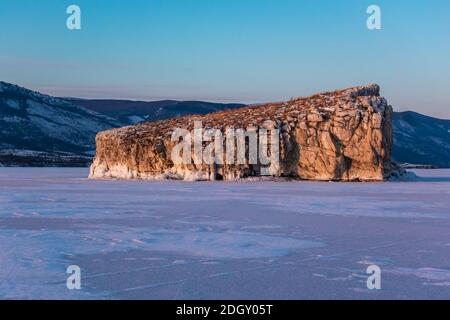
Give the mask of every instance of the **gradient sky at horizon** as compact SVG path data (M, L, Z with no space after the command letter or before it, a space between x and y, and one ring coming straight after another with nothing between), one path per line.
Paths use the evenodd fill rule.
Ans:
M54 95L96 98L122 98L142 100L175 99L249 103L284 100L294 96L305 96L316 92L376 82L381 85L384 94L397 111L411 110L443 118L450 118L450 0L341 0L135 0L131 1L119 0L26 0L12 1L0 0L0 79ZM370 32L366 27L366 9L371 3L381 6L383 30ZM71 4L78 4L82 11L82 30L72 32L66 28L66 8Z

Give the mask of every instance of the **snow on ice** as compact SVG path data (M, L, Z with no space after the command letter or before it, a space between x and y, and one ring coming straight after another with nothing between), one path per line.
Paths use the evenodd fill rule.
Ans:
M87 169L64 169L0 168L0 298L83 299L111 298L134 299L376 299L432 298L449 299L450 292L450 170L417 170L415 179L383 183L282 182L261 181L211 183L120 181L92 181L86 179ZM373 264L380 266L382 273L382 290L370 291L366 286L366 267ZM66 268L77 264L81 269L81 290L68 290L66 286Z

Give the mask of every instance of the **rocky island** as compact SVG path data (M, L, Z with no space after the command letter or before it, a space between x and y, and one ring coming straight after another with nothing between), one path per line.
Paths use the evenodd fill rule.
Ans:
M168 179L191 180L235 180L252 177L266 176L325 181L383 181L391 176L393 168L391 161L392 135L392 108L380 94L380 86L374 84L317 94L310 97L292 99L287 102L256 105L199 116L186 116L162 121L148 122L98 133L96 139L96 155L90 171L90 179L138 179L155 180ZM176 131L186 132L182 139L200 134L200 160L195 146L181 150L189 152L182 162L174 160L174 154L179 152L180 136L173 137ZM211 143L216 147L211 154L217 160L219 152L228 154L219 161L204 161L204 154L211 152ZM251 158L251 150L257 150L259 156L264 146L270 149L265 152L269 161ZM242 134L244 146L239 147L239 138L230 141L227 134L230 129ZM229 156L229 150L240 150L245 157L245 161L239 161L235 155ZM256 140L252 140L250 133L256 133Z

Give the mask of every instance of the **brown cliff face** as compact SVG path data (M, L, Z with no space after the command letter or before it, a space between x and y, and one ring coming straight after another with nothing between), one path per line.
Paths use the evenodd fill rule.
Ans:
M169 120L146 123L102 132L97 135L96 141L97 145L96 156L91 167L90 178L146 179L229 180L265 175L280 177L290 177L309 180L357 181L383 181L391 175L391 161L392 129L391 125L392 109L384 98L380 97L378 85L370 85L314 95L307 98L294 99L288 102L253 106L201 116L188 116ZM210 164L195 162L174 163L172 153L178 142L171 139L175 129L185 129L191 132L200 120L204 129L216 129L225 135L229 128L249 130L267 129L279 138L279 150L275 149L267 153L270 158L280 161L268 163L252 162L247 159L244 163L232 161ZM269 135L267 145L275 145L276 139ZM225 151L228 145L224 138L220 143ZM247 154L251 147L249 142L243 145ZM204 153L207 144L203 142L202 147ZM188 159L195 158L193 150ZM260 132L258 139L262 137Z

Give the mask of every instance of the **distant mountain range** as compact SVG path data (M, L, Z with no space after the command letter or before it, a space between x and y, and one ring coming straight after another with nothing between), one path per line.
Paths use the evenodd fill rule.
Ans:
M145 121L163 120L180 116L196 114L205 114L220 111L226 109L232 109L246 106L242 104L232 104L214 103L198 101L179 101L167 100L150 102L122 100L100 100L78 99L70 99L65 99L72 103L99 113L107 115L118 120L123 123L129 124L133 124Z
M97 100L70 98L56 98L0 81L0 165L49 166L84 166L90 164L95 148L95 136L97 132L110 128L119 127L145 121L154 121L192 114L205 114L222 110L242 107L244 104L226 104L197 101L177 101L169 100L150 102L122 100ZM394 142L393 155L395 160L402 163L430 165L438 167L450 167L450 120L442 120L426 116L413 112L403 112L394 114Z

